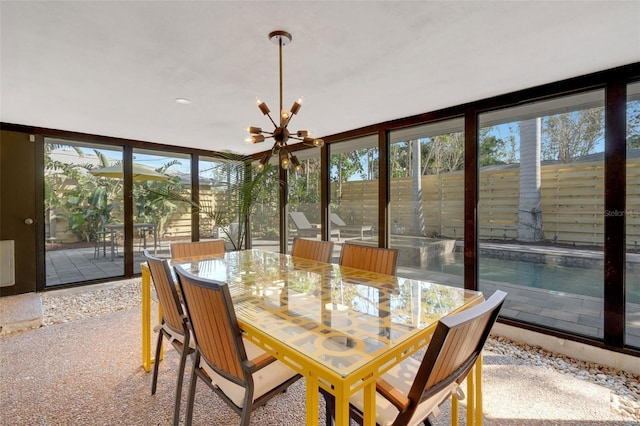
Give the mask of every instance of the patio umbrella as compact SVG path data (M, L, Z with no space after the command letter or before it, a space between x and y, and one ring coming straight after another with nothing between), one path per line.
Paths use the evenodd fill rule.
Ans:
M133 165L133 180L136 181L152 180L159 181L165 181L169 179L167 175L160 173L149 167L135 163ZM95 176L122 179L123 177L123 172L122 163L117 165L111 166L93 170L90 170L90 173Z

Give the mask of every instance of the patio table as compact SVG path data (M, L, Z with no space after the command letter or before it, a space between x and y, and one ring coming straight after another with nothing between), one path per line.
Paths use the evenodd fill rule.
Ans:
M178 264L195 275L228 283L239 324L248 339L304 376L306 380L306 407L307 425L318 424L318 387L336 396L336 424L348 424L349 397L360 390L365 392L364 424L375 425L375 382L383 373L428 344L439 318L470 307L483 301L482 293L435 283L380 274L255 249L226 253L224 258L198 258L171 260L172 266ZM481 388L481 360L468 378L467 424L482 424ZM149 332L143 332L143 363L148 370L151 366ZM149 300L143 300L143 328L150 328ZM143 286L150 287L149 271L143 267Z
M153 232L154 240L154 254L157 253L157 245L158 239L157 232L157 228L156 224L146 223L134 223L133 226L134 230L143 230L143 248L146 249L147 247L146 231L150 230ZM108 224L104 226L104 230L110 232L110 239L111 261L115 260L114 259L115 245L115 231L124 229L124 224Z

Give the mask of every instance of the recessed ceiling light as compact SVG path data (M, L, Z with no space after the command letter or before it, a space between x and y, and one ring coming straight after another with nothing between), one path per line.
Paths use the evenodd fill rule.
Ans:
M176 98L175 101L176 103L186 105L191 104L192 102L191 100L184 98Z

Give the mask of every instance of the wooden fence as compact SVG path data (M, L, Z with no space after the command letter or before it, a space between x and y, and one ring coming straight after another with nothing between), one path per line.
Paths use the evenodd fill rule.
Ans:
M604 214L625 214L627 227L626 238L628 247L637 249L640 242L640 161L629 160L627 166L627 203L625 212L604 212L604 164L600 162L546 165L541 167L541 191L542 223L545 240L565 244L602 246L604 242ZM409 235L442 236L459 239L463 236L464 188L464 175L462 171L439 175L422 176L421 202L413 203L413 178L391 179L391 232ZM487 167L479 172L479 239L517 240L519 192L519 168L515 166ZM341 200L337 204L345 221L355 224L364 223L377 223L377 199L378 181L343 182ZM332 185L332 200L336 200L334 183Z

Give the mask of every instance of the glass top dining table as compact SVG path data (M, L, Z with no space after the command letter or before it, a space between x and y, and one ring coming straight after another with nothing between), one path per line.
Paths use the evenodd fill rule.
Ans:
M375 424L375 380L386 371L427 344L439 319L451 313L468 308L484 300L481 293L428 281L426 272L424 281L381 274L299 258L268 251L252 249L225 253L223 258L204 257L171 260L172 266L180 265L192 274L208 279L228 283L238 321L247 338L304 376L307 383L307 424L318 424L318 386L336 397L336 424L348 424L348 397L362 389L365 393L365 424Z

